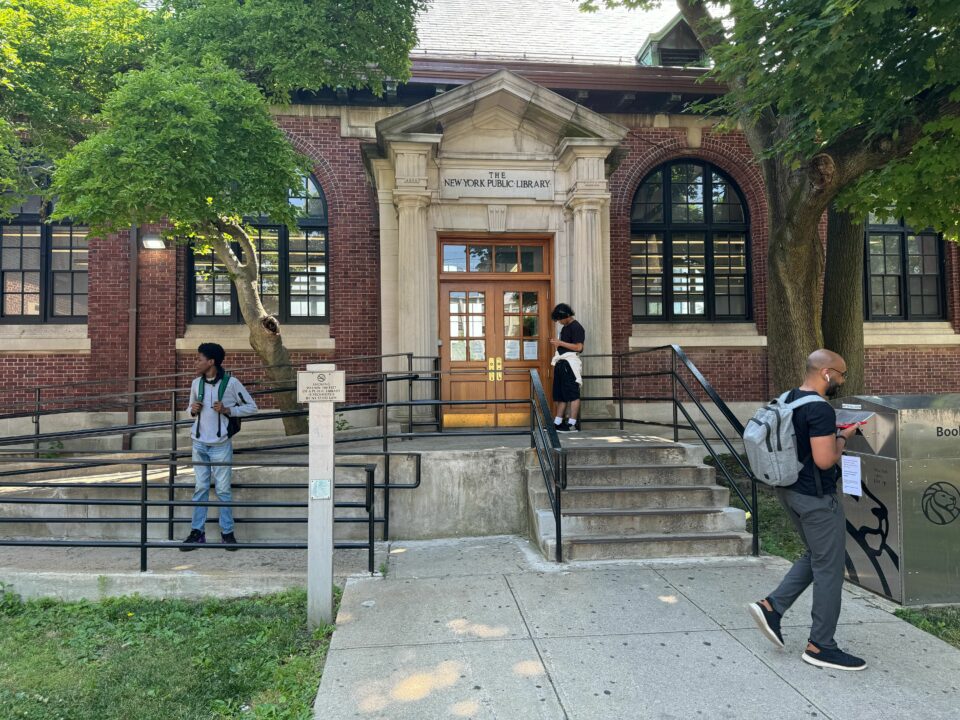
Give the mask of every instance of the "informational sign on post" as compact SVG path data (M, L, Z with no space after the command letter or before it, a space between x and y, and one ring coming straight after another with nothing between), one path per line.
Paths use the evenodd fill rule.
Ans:
M333 622L333 549L334 429L335 403L345 401L345 381L344 372L336 370L334 365L308 365L306 372L298 372L297 401L309 404L308 533L308 570L307 574L308 594L308 625L311 629Z

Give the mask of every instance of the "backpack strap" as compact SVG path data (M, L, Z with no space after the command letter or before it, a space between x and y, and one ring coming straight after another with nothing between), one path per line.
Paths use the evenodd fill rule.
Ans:
M228 386L231 379L231 373L225 371L221 380L218 390L218 400L222 402L226 392Z
M792 410L794 410L800 407L817 402L829 402L818 394L801 397L789 403L785 403L786 407Z

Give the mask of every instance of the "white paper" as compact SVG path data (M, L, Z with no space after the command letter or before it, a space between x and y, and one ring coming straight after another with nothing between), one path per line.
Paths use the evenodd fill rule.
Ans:
M843 485L843 490L844 494L855 496L862 496L861 460L859 456L843 455L841 462Z

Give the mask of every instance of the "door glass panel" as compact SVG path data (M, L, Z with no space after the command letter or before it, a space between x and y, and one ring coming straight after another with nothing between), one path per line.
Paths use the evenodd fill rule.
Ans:
M461 338L466 337L466 318L463 317L451 316L450 321L450 338Z
M538 318L535 316L523 316L523 336L527 338L538 336Z
M469 292L469 312L482 314L484 312L485 300L485 294L482 292Z
M521 263L521 271L526 273L533 272L539 273L543 271L543 247L520 247Z
M467 357L467 342L464 340L456 340L450 342L450 351L451 361L457 362L458 361L466 361Z
M471 339L469 343L470 361L482 361L486 360L485 345L485 340L479 339Z
M469 335L472 337L485 337L485 317L481 315L479 316L469 316Z
M519 271L518 255L517 248L512 246L508 247L496 247L496 272L515 272Z
M492 257L492 246L472 246L470 249L470 271L475 272L491 272L493 268Z
M523 306L523 310L524 314L536 314L538 310L537 305L537 292L522 292Z
M467 268L466 259L466 245L443 245L443 257L442 272L466 272Z
M450 292L449 297L450 298L449 311L451 314L462 313L466 312L466 292Z
M513 313L515 314L520 312L520 297L519 293L513 292L504 292L504 313Z
M516 339L506 339L505 344L504 359L508 361L516 360L520 360L520 340Z
M516 316L504 316L504 333L505 337L520 337L520 318Z
M523 344L523 348L524 360L538 360L538 341L525 340Z

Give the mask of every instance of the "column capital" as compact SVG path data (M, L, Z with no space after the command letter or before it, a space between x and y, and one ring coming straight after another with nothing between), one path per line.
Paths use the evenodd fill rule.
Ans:
M398 209L417 209L425 207L429 205L431 201L431 195L429 191L422 191L394 190L393 195L394 203Z
M576 193L570 195L565 204L564 209L573 213L589 211L601 211L609 202L609 193L594 193L586 194Z

